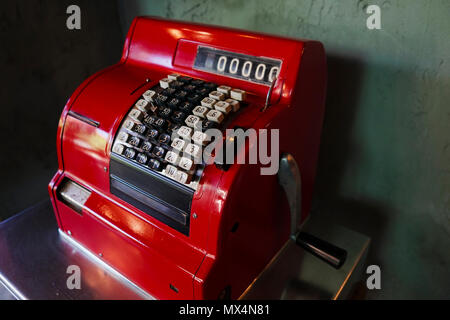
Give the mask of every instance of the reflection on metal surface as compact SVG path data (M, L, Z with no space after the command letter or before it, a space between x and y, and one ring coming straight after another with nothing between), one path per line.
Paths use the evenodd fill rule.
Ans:
M97 128L101 125L100 124L99 122L89 118L85 116L71 110L72 111L69 111L68 115L73 117L88 124Z
M84 247L72 238L59 229L58 228L59 233L62 237L62 239L68 242L75 247L85 254L95 264L99 267L98 270L101 274L106 271L111 273L128 287L140 295L144 298L150 300L155 300L155 298L133 283L117 271ZM102 253L99 253L99 256L102 257Z
M279 168L278 177L279 184L283 187L289 204L290 210L291 234L291 238L295 240L298 232L297 228L297 224L301 217L301 176L300 171L297 164L295 160L291 154L283 154L280 160L280 164Z
M109 299L151 299L152 297L132 284L121 275L98 261L97 257L93 258L91 253L87 253L80 247L72 244L73 240L65 241L59 234L50 201L46 200L0 224L0 284L9 289L17 299L59 299L82 300L96 299L100 300ZM69 275L66 272L69 265L78 265L81 270L81 290L71 290L67 288L66 282ZM69 238L66 234L64 238Z
M346 249L348 253L347 259L343 266L338 270L318 259L300 247L293 240L288 240L284 246L247 289L239 299L252 300L287 299L291 300L304 299L329 299L336 300L350 297L355 285L359 280L365 263L365 257L368 251L370 239L363 235L342 227L334 225L324 226L323 222L311 217L301 230L316 234L328 241Z
M4 285L2 286L17 300L28 300L13 284L0 273L0 285Z
M63 184L58 191L60 196L62 200L76 211L80 213L86 202L90 196L91 192L78 184L68 179L65 180Z
M152 297L123 277L92 253L88 252L67 235L58 232L50 202L47 200L0 224L0 284L7 288L17 299L152 299ZM322 220L311 217L301 230L310 232L347 250L349 256L341 269L337 270L313 256L290 240L285 245L243 294L240 299L252 300L257 299L341 299L349 296L354 284L358 280L363 269L365 257L370 241L366 236L335 225L324 225ZM68 276L66 272L68 265L76 265L80 267L82 274L81 290L69 290L65 284Z
M340 248L328 242L318 238L310 234L304 232L300 232L297 236L296 241L297 244L320 259L334 267L334 268L339 269L345 262L347 256L347 252L342 248Z

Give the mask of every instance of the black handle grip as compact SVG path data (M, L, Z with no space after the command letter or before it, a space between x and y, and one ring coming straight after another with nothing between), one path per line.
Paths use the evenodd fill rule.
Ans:
M347 255L347 251L332 244L316 237L310 234L304 232L300 232L296 238L296 243L309 252L321 259L335 268L338 269L343 265L346 259Z

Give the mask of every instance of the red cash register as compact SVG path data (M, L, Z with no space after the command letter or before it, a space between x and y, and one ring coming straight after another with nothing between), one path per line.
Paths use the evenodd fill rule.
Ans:
M138 16L133 22L127 35L121 60L116 64L91 76L80 85L69 99L61 115L57 135L57 145L59 168L48 187L60 231L85 248L156 299L197 299L238 298L290 237L290 230L299 226L309 214L318 155L326 89L326 60L323 45L316 41L290 39L233 29ZM301 215L292 220L288 198L276 174L261 175L262 163L198 163L195 159L203 147L202 134L211 127L224 132L229 129L279 130L279 156L286 155L295 160L301 174ZM250 149L246 147L237 151L246 154Z

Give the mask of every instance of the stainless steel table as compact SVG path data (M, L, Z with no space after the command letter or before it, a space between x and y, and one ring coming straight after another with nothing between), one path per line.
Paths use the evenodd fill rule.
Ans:
M0 299L153 299L150 295L143 291L95 256L80 247L69 238L58 231L50 201L44 201L1 223L0 224ZM246 291L240 299L335 299L348 297L360 275L364 265L364 259L368 249L370 240L365 236L341 227L329 225L311 219L304 225L303 229L347 250L348 256L345 264L338 271L305 251L290 240ZM78 265L81 270L81 289L68 290L66 283L68 277L67 268L71 265Z
M151 299L152 297L137 287L93 255L77 245L61 233L58 230L50 201L46 200L1 223L0 228L0 284L11 293L9 295L4 293L5 298L13 296L18 299ZM71 265L79 266L81 271L81 289L69 290L66 283L69 276L66 269Z

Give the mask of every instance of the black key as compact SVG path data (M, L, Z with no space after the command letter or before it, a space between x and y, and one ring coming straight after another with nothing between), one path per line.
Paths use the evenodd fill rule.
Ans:
M148 160L148 156L142 153L138 153L138 155L136 157L136 161L140 163L141 164L145 165L146 164Z
M163 118L167 118L171 115L172 111L172 109L168 107L164 107L166 108L162 108L158 111L158 115ZM154 125L155 126L160 127L156 125L156 121Z
M149 116L145 117L143 121L145 125L150 126L150 127L155 125L154 124L158 118L159 117L153 116Z
M162 167L161 162L155 159L150 159L149 164L148 162L148 166L152 169L157 171L161 171L162 169Z
M179 110L187 114L191 113L194 108L194 105L189 102L186 101L186 102L181 103L178 108L179 108Z
M202 121L202 131L205 131L209 129L216 128L217 124L216 123L212 121L206 120L207 121Z
M142 135L144 135L147 129L145 125L141 124L138 124L134 126L133 131L138 133Z
M181 102L180 100L176 98L172 98L167 104L168 107L172 108L176 108Z
M168 130L167 128L168 132L176 132L181 126L180 124L172 123L171 123L168 128Z
M187 101L195 105L199 103L202 99L202 98L203 97L198 94L191 94L191 95L187 97Z
M183 90L189 92L193 92L196 88L196 86L192 85L187 85L183 87Z
M150 102L151 106L150 105L150 110L147 112L150 112L155 113L158 108L159 107L152 102Z
M154 129L150 129L146 135L147 138L151 139L156 140L159 134L158 130Z
M172 116L171 119L173 122L180 123L184 122L185 118L186 118L186 114L184 112L180 111L175 111Z
M148 102L148 107L147 114L150 115L155 112L156 109L157 111L158 106L152 102ZM155 98L153 99L156 99L156 95Z
M159 136L158 142L162 144L168 144L166 145L170 144L171 138L172 137L168 134L164 133Z
M134 149L130 148L126 148L125 153L124 152L125 157L129 158L130 159L134 159L135 155L136 155L136 151Z
M179 81L185 83L189 83L192 79L192 78L184 76L183 77L179 77L178 80Z
M150 90L153 90L154 91L158 94L164 91L164 88L163 88L158 85L156 86L155 86Z
M168 124L166 120L161 118L158 118L155 123L154 125L156 129L157 128L161 130L165 130ZM171 110L170 108L169 110Z
M133 136L129 139L128 143L133 146L135 147L139 147L141 140L137 137Z
M173 81L168 85L172 88L176 88L175 89L182 87L184 84L183 82L179 81Z
M208 82L203 85L203 86L208 89L211 90L211 91L216 89L217 88L217 84L210 82Z
M155 100L155 104L158 106L164 106L167 101L169 98L169 96L161 94L158 94L158 95Z
M200 95L203 96L205 96L209 94L210 90L204 87L203 87L196 89L196 91L195 92Z
M194 79L196 80L192 80L191 83L193 85L197 86L201 86L205 84L205 81L198 79Z
M161 93L164 95L170 97L176 93L176 89L174 88L167 88Z
M174 96L181 101L182 100L183 100L187 97L188 93L187 91L181 90L182 91L177 91L177 92Z
M167 151L163 148L159 146L156 146L153 148L152 155L158 158L163 158L166 152Z
M141 147L141 149L145 152L146 152L150 153L153 146L152 143L151 143L147 141L143 143Z

